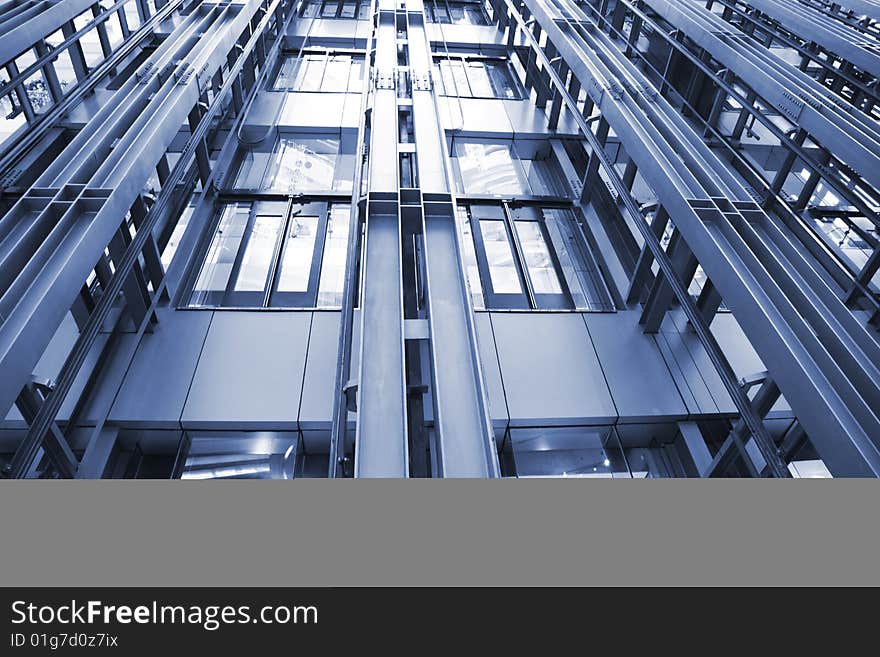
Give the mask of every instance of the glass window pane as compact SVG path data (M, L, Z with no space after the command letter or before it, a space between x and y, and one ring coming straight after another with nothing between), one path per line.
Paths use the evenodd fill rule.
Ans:
M292 88L299 91L317 91L321 89L321 85L326 57L323 55L303 55L296 69L294 82Z
M587 245L581 245L575 235L576 226L571 211L560 209L544 209L543 214L547 231L575 307L590 310L608 310L612 309L601 274L595 261L590 253L585 251Z
M492 61L486 63L486 68L492 89L492 96L499 98L504 98L515 99L520 97L518 90L513 80L509 65L505 62Z
M314 251L318 221L318 216L296 216L291 218L277 288L279 292L307 292Z
M346 0L343 4L341 9L340 18L347 18L349 19L354 18L357 8L357 3L353 0Z
M494 220L482 219L479 223L489 270L492 289L497 294L518 293L522 291L513 254L503 220Z
M203 265L193 290L191 305L203 305L207 299L207 294L211 292L225 291L249 217L250 209L248 203L225 206L220 223L209 248Z
M235 187L245 189L256 189L260 188L269 160L272 155L271 153L247 151L243 157L243 161L236 180Z
M188 205L184 209L175 226L161 255L161 262L166 270L170 265L177 250L191 218L199 198L198 194L194 194Z
M472 61L467 63L467 73L472 95L476 97L492 97L495 95L485 66L482 61Z
M436 1L432 0L429 4L426 4L427 18L429 22L440 23L446 24L450 23L449 15L446 8L446 2L442 1Z
M352 92L361 92L363 85L363 77L364 61L362 57L352 57L347 91Z
M555 159L549 144L545 144L538 151L525 157L519 157L518 162L521 166L532 195L538 195L556 196L565 194L562 180L557 173Z
M359 7L358 15L358 19L368 19L370 16L370 4L369 0L361 0Z
M472 297L474 308L481 311L485 306L472 232L472 222L466 207L457 206L456 211L459 227L463 252L462 255L464 262L468 286Z
M451 72L452 81L447 85L447 89L454 95L467 96L473 95L469 87L468 82L467 75L463 61L459 59L448 60L449 68Z
M283 60L273 86L273 90L295 90L295 76L297 60L296 56L288 56Z
M536 294L562 294L562 289L539 223L535 221L515 221L514 225L522 249L522 253L532 284L532 288Z
M343 92L348 89L348 85L350 62L350 57L345 55L331 57L328 62L325 70L321 87L321 91L332 92Z
M354 153L339 153L336 159L336 163L333 182L333 191L351 193L353 184L354 172L357 163Z
M463 22L472 25L485 25L488 24L480 6L475 4L468 4L465 6L464 13Z
M257 215L252 226L235 284L235 291L263 291L266 286L266 280L270 270L278 236L282 226L283 217L276 215Z
M276 147L263 183L263 189L270 189L278 191L324 191L333 189L334 172L339 146L339 139L299 138L282 138Z
M61 87L63 92L66 93L76 84L77 80L71 59L68 50L64 50L58 53L58 56L54 63L54 68Z
M455 152L460 174L460 182L464 192L470 194L522 194L526 192L519 178L519 165L512 157L510 145L506 143L493 144L476 142L456 142Z
M338 4L337 0L325 0L321 16L325 18L335 18L337 14Z
M456 95L456 84L453 75L453 71L450 65L450 60L446 59L440 61L439 65L443 91L444 95Z
M349 234L350 206L340 204L331 206L321 268L317 307L340 307L342 303L342 297L345 273L347 249Z
M306 17L313 17L317 16L320 4L320 0L310 0L304 4L301 12L301 16Z

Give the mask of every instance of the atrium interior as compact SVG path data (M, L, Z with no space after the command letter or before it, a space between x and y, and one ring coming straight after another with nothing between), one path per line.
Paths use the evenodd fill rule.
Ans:
M856 0L11 0L0 4L0 477L13 478L270 479L368 477L877 477L880 465L880 1Z

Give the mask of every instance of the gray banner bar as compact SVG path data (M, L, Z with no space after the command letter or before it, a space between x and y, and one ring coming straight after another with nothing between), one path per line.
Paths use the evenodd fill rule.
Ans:
M1 584L7 586L279 586L448 585L880 585L876 546L880 543L880 485L875 481L694 481L482 480L392 481L181 482L41 481L0 482Z

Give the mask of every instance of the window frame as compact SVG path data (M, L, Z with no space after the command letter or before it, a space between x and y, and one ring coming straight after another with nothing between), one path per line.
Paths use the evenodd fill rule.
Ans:
M245 190L259 194L300 194L318 196L325 194L350 194L353 178L344 177L346 158L352 158L354 154L350 150L350 137L343 134L299 131L291 131L280 129L270 148L239 148L230 171L235 171L226 187L237 190ZM272 186L271 179L279 175L277 170L273 171L275 160L283 147L292 150L296 147L284 143L305 145L311 141L334 141L337 149L333 153L333 169L329 187L305 186L303 182L291 187ZM253 157L266 155L265 162L248 164L248 155ZM319 158L332 153L328 152L319 152L309 149L315 157ZM245 184L249 180L253 181L252 185ZM245 173L247 166L251 168Z
M303 3L298 16L305 18L310 18L352 20L365 20L369 18L370 0L309 0ZM354 12L353 16L343 16L344 6L354 5ZM336 9L332 15L325 15L326 9L334 5L336 5Z
M488 56L463 53L435 53L433 57L433 63L436 68L437 83L440 89L440 95L451 97L506 100L522 100L526 98L524 87L515 70L509 57L503 56ZM494 89L493 78L489 68L490 64L494 66L503 66L506 71L510 85L514 92L512 96L499 95ZM453 64L460 66L464 73L467 89L465 94L462 90L457 83L453 89L447 89L447 85L445 80L443 62L448 62L447 67ZM469 69L474 68L477 64L481 64L486 78L493 89L492 95L488 95L473 93L474 85L469 74Z
M339 49L324 49L311 47L296 51L285 51L280 58L274 74L271 79L271 83L267 83L268 91L284 93L361 93L366 61L365 53L359 50ZM334 58L348 57L346 89L324 89L328 67ZM321 71L320 78L317 82L317 88L311 89L297 88L297 81L303 62L308 58L321 58ZM290 73L291 84L280 85L279 82L287 62L292 62L292 69ZM354 65L359 65L360 74L353 89L351 76Z
M486 196L495 198L522 197L552 199L569 198L570 185L562 173L560 164L550 142L545 140L536 148L525 143L535 140L513 138L453 137L449 149L455 180L455 187L459 196L470 197ZM516 188L493 186L488 185L495 178L488 178L485 171L477 177L473 172L474 166L482 166L479 161L486 162L487 158L493 158L499 161L493 165L492 175L508 174L516 178ZM541 158L528 157L528 151L544 152ZM502 156L498 153L506 150L507 156ZM468 146L478 147L468 152Z
M469 202L460 204L466 207L467 217L471 224L471 232L485 305L488 310L575 310L575 305L554 246L547 229L541 208L524 206L513 208L505 202L501 204ZM521 289L520 293L499 293L494 291L482 228L482 221L502 221ZM537 222L552 265L561 293L536 293L516 226L517 221ZM531 213L531 218L521 217L520 213Z
M331 215L334 206L350 206L349 202L332 200L276 201L253 199L249 201L222 201L215 206L212 220L210 236L205 247L200 252L199 266L194 268L191 282L188 287L183 308L192 309L310 309L325 308L317 304ZM196 287L207 265L206 260L217 236L220 225L228 208L249 203L248 216L241 239L238 243L234 260L223 290L196 291ZM262 290L236 290L238 280L247 250L253 236L253 228L258 216L281 216L281 226L276 234L268 270L265 276ZM312 244L308 280L305 290L283 291L278 289L282 269L289 244L290 231L297 216L317 216L314 240ZM282 215L272 212L271 205L285 206Z
M491 18L483 2L468 2L452 0L425 0L424 5L426 18L426 22L431 23L446 25L490 26L492 23ZM472 10L477 10L482 19L480 23L475 23L468 20L456 21L453 18L453 9L462 9L462 16L467 15L468 7ZM447 20L438 20L438 15L442 15Z

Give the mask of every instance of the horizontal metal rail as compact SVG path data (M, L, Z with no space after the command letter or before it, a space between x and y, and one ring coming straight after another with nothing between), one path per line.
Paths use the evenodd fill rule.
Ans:
M64 39L61 43L54 46L47 54L37 57L34 62L7 81L0 83L0 97L9 93L16 87L24 82L45 65L58 58L58 53L77 42L80 38L97 25L104 22L113 14L120 10L125 3L132 0L119 0L111 7L104 10L96 16L85 26ZM20 48L23 43L27 42L31 38L20 34L21 28L16 29L7 34L3 32L2 25L0 25L0 44L6 39L16 44L15 48ZM43 23L43 35L47 36L60 27L62 23L58 23L54 28L50 26L55 23ZM45 37L38 37L34 43L38 42ZM0 63L5 61L0 54Z
M717 3L725 8L720 16L746 34L754 35L756 29L765 32L776 42L797 52L801 59L799 68L806 72L810 64L820 70L816 79L844 100L873 118L880 116L880 91L874 78L848 66L837 65L834 56L827 59L821 54L816 44L805 40L777 21L766 15L757 13L744 4L737 4L743 0L709 0L709 3ZM851 90L850 95L844 93L847 87Z

